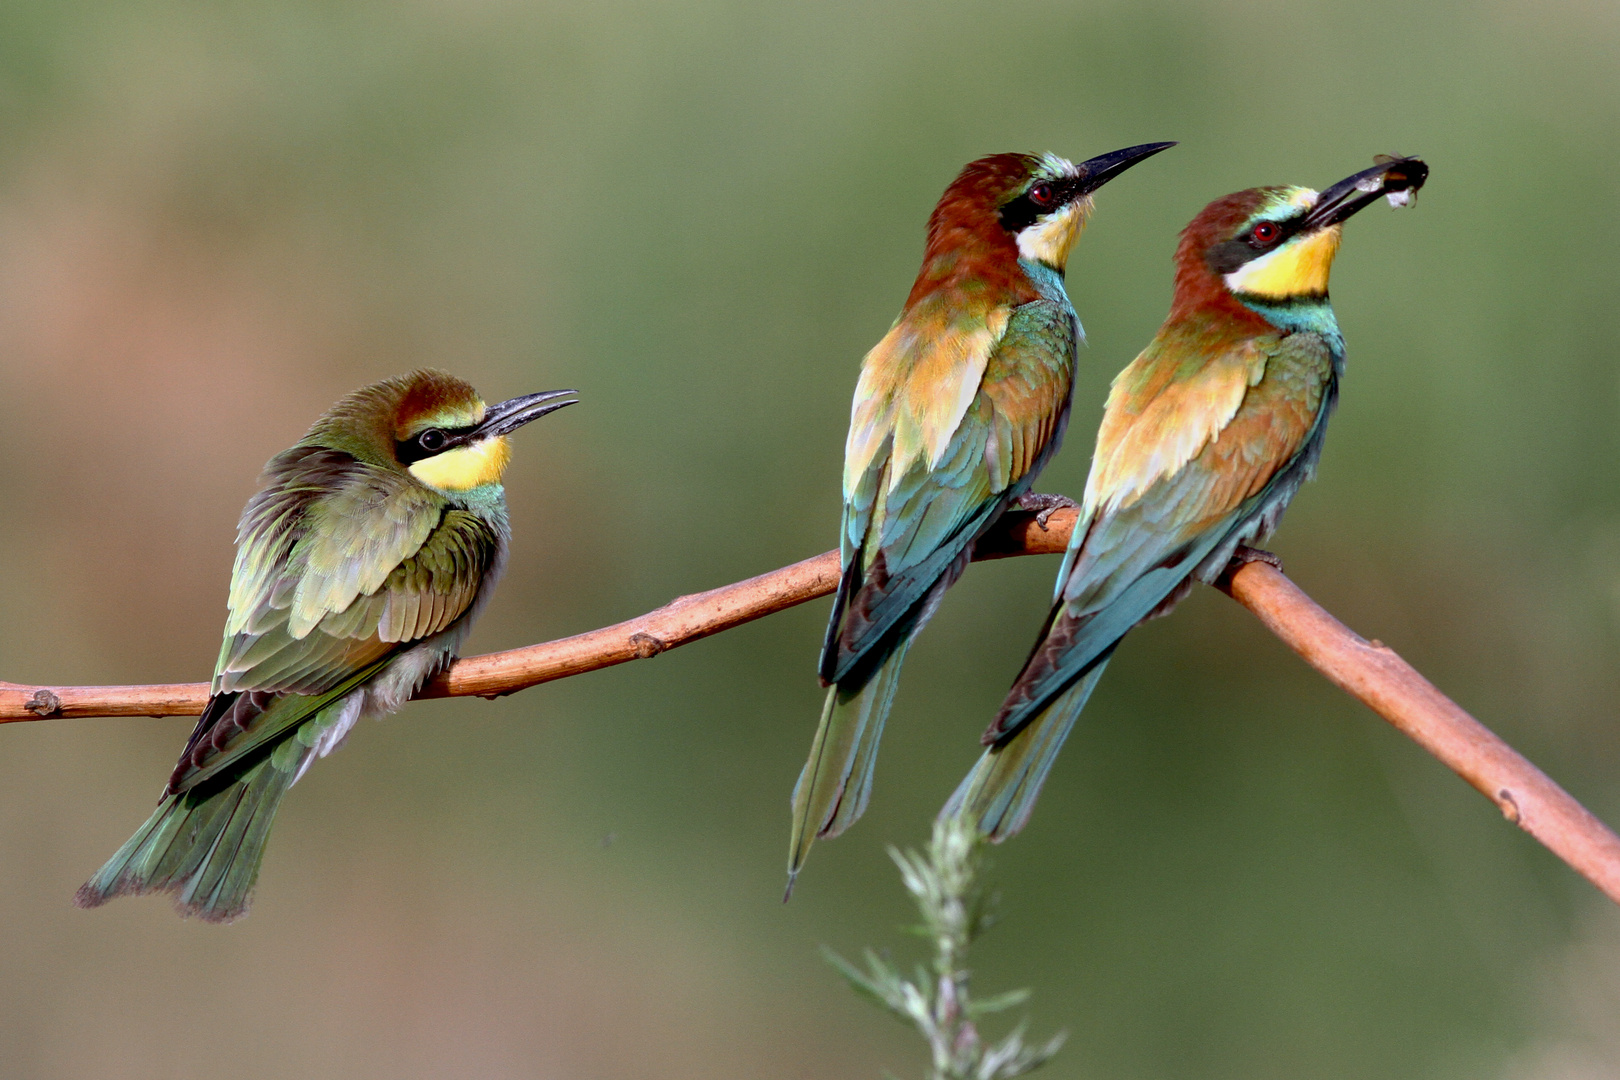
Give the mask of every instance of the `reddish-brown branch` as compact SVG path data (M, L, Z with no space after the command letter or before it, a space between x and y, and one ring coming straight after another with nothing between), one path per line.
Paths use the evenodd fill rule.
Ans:
M1223 581L1223 590L1256 615L1267 628L1327 678L1369 706L1495 802L1507 816L1620 904L1620 838L1539 770L1433 686L1386 646L1360 638L1312 601L1276 568L1252 561ZM680 598L646 615L584 634L500 653L464 658L424 688L419 697L494 696L659 653L832 592L838 580L837 554L830 552L739 583ZM87 687L43 687L0 682L0 722L96 716L197 715L207 699L207 684ZM1030 513L1011 513L979 546L978 559L1062 552L1075 522L1076 511L1060 509L1042 528Z
M1533 836L1620 904L1620 837L1530 762L1435 687L1388 646L1361 638L1324 610L1275 567L1255 562L1246 564L1222 581L1223 590L1258 617L1264 626L1333 683L1360 700L1497 804L1505 817Z

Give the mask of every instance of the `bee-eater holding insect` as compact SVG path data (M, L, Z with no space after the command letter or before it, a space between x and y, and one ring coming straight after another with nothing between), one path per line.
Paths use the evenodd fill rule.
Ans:
M1112 382L1080 513L1057 579L1053 608L1034 650L982 740L988 748L943 811L966 815L986 837L999 842L1024 827L1049 767L1119 642L1139 621L1169 612L1197 581L1214 582L1234 559L1271 558L1246 546L1268 538L1292 497L1315 468L1344 367L1344 345L1328 296L1329 273L1346 219L1382 196L1404 205L1427 179L1428 167L1417 158L1384 159L1320 193L1301 187L1256 187L1211 202L1183 231L1176 255L1172 310L1151 344Z
M119 895L170 891L181 914L225 922L246 913L276 810L287 791L315 761L340 745L360 717L390 714L455 657L472 623L488 601L506 561L510 530L501 479L511 452L506 437L518 428L574 401L571 390L531 394L487 407L468 383L439 371L420 371L359 389L328 409L297 445L269 460L265 486L249 500L240 520L225 632L208 702L150 819L76 895L78 905L91 908Z
M814 839L838 835L860 816L868 800L876 751L907 648L971 557L973 544L1009 507L1050 508L1050 497L1030 496L1029 487L1059 445L1068 417L1080 324L1062 283L1068 257L1093 208L1092 193L1119 173L1174 144L1162 142L1131 147L1075 165L1054 155L998 154L971 162L947 188L929 219L924 261L899 318L862 362L845 450L840 581L822 652L818 674L828 691L810 755L793 792L789 889Z

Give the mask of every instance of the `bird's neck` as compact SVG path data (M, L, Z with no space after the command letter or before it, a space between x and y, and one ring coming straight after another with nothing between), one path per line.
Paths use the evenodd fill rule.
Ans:
M1068 302L1063 270L1037 260L1020 260L1020 267L1026 277L1043 298L1050 300L1061 300L1064 304Z
M951 306L980 307L1015 306L1041 298L1012 237L996 223L959 221L937 216L931 226L923 263L906 302L906 310L938 301Z
M488 522L499 525L504 535L508 519L508 514L503 485L497 482L459 491L445 491L440 493L451 506L468 511Z
M1324 293L1290 298L1275 298L1241 295L1236 297L1243 305L1262 317L1270 325L1285 332L1308 332L1320 334L1331 341L1342 343L1342 338L1332 307Z
M1223 334L1238 337L1275 333L1310 332L1319 333L1342 348L1342 339L1326 292L1289 297L1268 297L1233 293L1219 277L1200 264L1178 266L1175 292L1166 326L1220 327Z

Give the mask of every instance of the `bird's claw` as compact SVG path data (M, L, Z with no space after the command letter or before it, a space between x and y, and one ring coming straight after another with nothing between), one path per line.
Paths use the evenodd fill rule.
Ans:
M1240 544L1235 548L1224 574L1229 576L1244 565L1254 562L1266 563L1279 571L1285 571L1281 559L1272 552Z
M1020 510L1036 512L1036 522L1044 532L1047 528L1048 520L1053 513L1060 509L1078 508L1078 503L1064 495L1027 492L1018 498L1017 505Z

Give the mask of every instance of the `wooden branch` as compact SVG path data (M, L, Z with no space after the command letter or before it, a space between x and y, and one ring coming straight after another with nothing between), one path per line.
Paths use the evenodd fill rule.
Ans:
M1620 839L1554 782L1437 689L1388 647L1362 639L1317 605L1275 567L1252 561L1222 580L1221 587L1324 676L1378 713L1497 804L1504 814L1620 904ZM679 598L651 613L599 630L510 651L460 659L417 697L500 696L545 682L651 656L832 592L838 582L838 553L830 552L742 582ZM88 687L46 687L0 682L0 723L71 717L197 715L207 700L207 684ZM1075 510L1060 510L1042 528L1031 513L1010 513L978 546L977 559L1063 552L1077 516Z
M422 689L417 698L464 696L498 697L546 682L651 656L833 592L838 580L838 553L830 552L735 584L679 598L646 615L594 631L509 651L462 658ZM137 686L38 686L0 682L0 724L44 719L131 716L199 715L208 699L208 683ZM1011 512L981 544L980 559L1063 552L1077 511L1055 512L1044 530L1031 513Z
M1277 568L1252 561L1222 580L1222 589L1259 618L1263 625L1325 677L1372 709L1495 803L1505 817L1542 843L1616 902L1620 904L1620 838L1544 773L1440 691L1388 646L1361 638L1318 605Z

